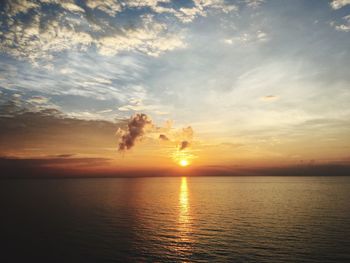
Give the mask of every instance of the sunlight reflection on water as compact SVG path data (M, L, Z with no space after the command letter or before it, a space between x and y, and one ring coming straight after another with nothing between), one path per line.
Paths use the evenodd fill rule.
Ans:
M18 180L3 181L0 185L0 204L2 202L0 232L6 241L1 252L12 258L11 262L176 262L350 262L350 254L348 250L350 243L350 177L174 177L172 178L141 178L38 180Z
M178 246L176 250L179 251L186 252L190 252L192 242L191 235L192 234L191 223L192 220L190 212L189 193L187 182L187 178L186 177L182 177L181 179L181 183L179 193L179 216L178 223L179 237Z

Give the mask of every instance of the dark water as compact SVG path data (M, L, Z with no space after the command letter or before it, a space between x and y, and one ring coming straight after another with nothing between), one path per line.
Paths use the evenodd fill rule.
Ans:
M0 262L333 262L350 261L350 177L214 177L180 178L97 179L29 180L16 180L0 181L1 212L0 216L1 232Z

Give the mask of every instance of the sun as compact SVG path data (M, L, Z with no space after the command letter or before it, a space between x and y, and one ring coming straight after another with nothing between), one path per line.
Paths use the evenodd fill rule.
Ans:
M189 165L189 163L186 159L182 159L181 161L180 159L179 165L183 167L185 167Z

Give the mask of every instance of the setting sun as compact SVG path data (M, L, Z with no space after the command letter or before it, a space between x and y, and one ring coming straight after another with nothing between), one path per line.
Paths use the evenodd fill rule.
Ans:
M189 165L189 162L187 160L183 159L179 162L179 164L180 166L185 167Z

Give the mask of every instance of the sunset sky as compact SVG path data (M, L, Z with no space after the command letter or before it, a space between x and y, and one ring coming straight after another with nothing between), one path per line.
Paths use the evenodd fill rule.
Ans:
M0 166L7 171L14 170L40 172L44 169L112 174L116 172L173 170L179 173L195 171L213 171L217 173L257 167L295 167L313 165L350 165L350 0L187 0L66 0L40 0L34 1L8 0L0 3ZM124 140L133 137L129 124L137 114L144 114L146 123L139 126L129 148ZM179 167L185 160L187 167Z

